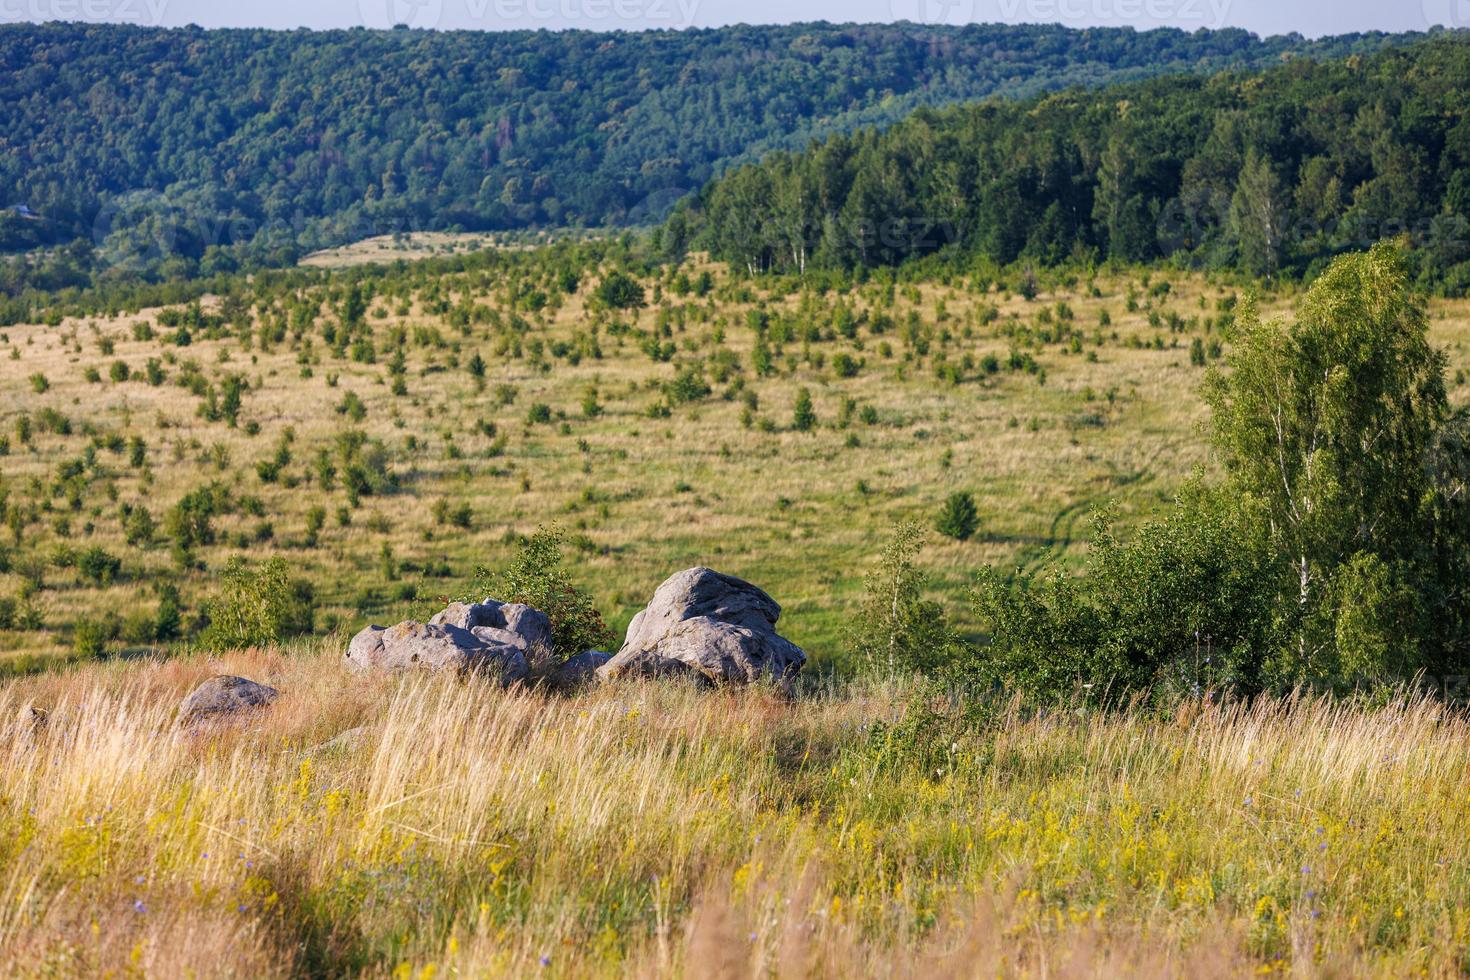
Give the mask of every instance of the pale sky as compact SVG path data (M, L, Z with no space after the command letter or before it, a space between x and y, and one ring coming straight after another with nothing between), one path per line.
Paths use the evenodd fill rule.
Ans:
M276 28L387 27L399 22L414 27L450 29L578 28L599 30L722 26L737 23L787 23L796 21L883 22L899 20L952 24L995 22L1059 23L1069 27L1108 26L1203 28L1238 26L1262 35L1295 32L1310 36L1372 30L1423 30L1434 24L1470 28L1470 0L249 0L243 3L214 0L0 0L0 24L22 21L61 20L172 26L256 26Z

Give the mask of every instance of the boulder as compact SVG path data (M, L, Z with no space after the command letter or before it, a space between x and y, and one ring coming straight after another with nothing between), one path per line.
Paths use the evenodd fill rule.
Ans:
M546 681L552 687L559 690L572 690L594 681L597 677L597 670L613 658L611 654L601 651L589 650L570 658L547 674Z
M181 722L187 723L213 717L248 711L268 706L278 698L279 692L275 689L238 676L220 675L211 678L200 685L183 700L180 709Z
M446 624L429 624L407 621L392 627L368 626L351 640L344 659L354 670L452 670L459 673L494 672L507 684L523 679L528 672L527 643L521 635L491 626L468 629Z
M603 679L656 676L693 672L715 684L746 684L765 676L785 684L804 667L805 653L775 632L781 608L769 595L748 582L704 568L692 568L673 575L658 588L650 604L633 618L621 651L597 671Z
M487 598L483 602L471 604L455 602L429 620L429 625L447 625L473 631L478 628L491 628L508 631L523 638L528 647L540 645L550 648L551 642L551 624L546 614L527 605L519 603L503 603Z
M631 620L622 649L649 649L678 622L699 617L706 617L755 630L773 630L781 614L780 606L766 593L748 582L701 566L676 573L659 586L649 604Z

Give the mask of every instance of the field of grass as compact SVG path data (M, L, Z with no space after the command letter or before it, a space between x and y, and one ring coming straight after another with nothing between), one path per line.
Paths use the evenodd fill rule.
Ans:
M305 272L290 285L207 298L196 308L132 311L0 330L0 665L16 676L0 684L0 971L27 976L970 976L1461 975L1470 968L1470 810L1463 805L1470 722L1430 700L1318 701L1305 698L1104 713L953 701L918 681L846 678L843 631L890 527L904 518L931 522L952 491L975 493L981 531L963 543L933 535L920 561L963 628L966 587L977 567L1074 563L1086 545L1088 514L1112 504L1123 530L1161 509L1196 468L1211 472L1197 385L1221 347L1238 286L1159 269L1042 282L1035 296L975 278L804 291L774 280L751 285L699 260L643 280L647 306L616 311L595 296L609 269L583 269L573 290L556 252L501 251L486 264ZM339 665L347 635L366 624L429 614L481 565L499 567L537 525L555 522L567 533L567 566L619 631L671 571L701 563L756 581L786 607L780 629L815 657L791 697L767 688L709 693L677 683L611 685L567 698L444 677L354 677ZM229 558L283 557L317 595L314 636L210 658L192 650L192 631ZM278 686L283 697L257 716L192 730L177 723L178 700L204 677L223 671ZM1432 339L1449 353L1456 402L1463 402L1470 304L1434 301ZM180 590L180 628L158 639L165 585ZM805 388L818 421L803 431L793 409ZM1290 308L1286 290L1263 299L1268 312Z
M333 644L225 656L96 664L8 682L0 698L8 729L0 757L0 955L10 976L823 976L1213 976L1279 972L1299 976L1454 976L1470 966L1470 812L1463 806L1470 731L1464 718L1428 701L1394 701L1377 707L1296 699L1159 714L1028 713L1003 705L953 741L941 717L921 727L902 723L924 709L908 685L809 680L790 701L764 689L709 694L678 683L615 685L567 699L441 677L347 677ZM176 724L177 698L215 671L236 672L280 686L282 699L255 718L196 731ZM29 705L48 711L44 725L32 724Z
M78 622L102 621L109 652L152 649L145 620L163 581L181 588L187 630L228 557L284 556L318 591L318 633L429 613L481 564L497 566L537 524L557 522L571 537L570 565L616 629L621 628L666 575L702 563L758 582L787 608L782 629L823 663L841 654L843 626L886 534L902 518L929 522L952 491L975 493L981 531L966 543L934 537L922 560L962 624L966 583L981 564L1026 567L1075 559L1095 510L1113 504L1122 528L1163 506L1196 467L1208 467L1193 341L1209 360L1218 355L1221 317L1239 290L1192 275L1158 272L1045 282L1031 300L986 280L855 286L846 294L747 284L695 261L650 280L643 310L608 310L592 299L593 273L569 296L549 287L547 265L519 252L490 269L426 276L409 267L362 277L367 309L351 345L325 337L343 318L344 274L261 296L207 298L198 309L147 310L0 330L0 487L8 551L0 579L0 646L14 670L70 653ZM183 557L172 554L168 515L187 494L215 485L209 535ZM396 483L355 499L347 491L343 433L354 433ZM1436 301L1433 340L1448 347L1460 396L1470 305ZM818 423L810 432L792 426L799 390L811 391ZM755 370L756 315L768 320L769 373ZM128 515L141 507L155 529L128 542ZM683 288L703 271L713 274L707 295ZM1291 296L1270 294L1265 309L1287 309ZM227 405L234 377L239 408Z
M592 237L592 233L569 230L554 232L522 232L514 233L474 232L417 232L375 236L347 244L313 252L301 258L299 265L308 268L338 269L367 264L379 264L410 261L436 256L470 253L487 248L529 248L546 244L555 239Z

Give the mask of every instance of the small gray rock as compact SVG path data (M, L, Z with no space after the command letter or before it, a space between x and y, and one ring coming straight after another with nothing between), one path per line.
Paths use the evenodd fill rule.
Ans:
M216 716L233 714L269 706L278 698L279 692L275 689L238 676L220 675L211 678L200 685L183 700L180 709L180 720L186 723Z
M649 664L678 663L696 671L715 684L749 684L764 676L783 682L792 679L805 663L805 655L799 648L770 630L759 631L705 617L678 622L647 650L624 650L607 665L604 676L615 677L633 674L648 676ZM665 664L662 669L666 674L669 670Z
M359 726L344 731L329 739L305 750L305 754L310 755L324 754L354 748L367 732L366 726Z
M504 621L503 628L522 636L530 647L541 646L549 649L552 644L552 627L548 616L541 611L522 603L507 603L500 606L500 613Z
M570 658L550 672L546 678L548 685L559 690L572 690L597 680L597 670L611 660L613 655L602 651L589 650Z
M428 626L453 626L467 630L483 625L492 625L491 619L483 615L486 611L483 604L472 604L461 602L454 602L428 620Z
M645 651L634 650L621 652L596 670L596 675L600 680L609 681L643 679L692 678L706 684L710 681L695 668L686 663Z

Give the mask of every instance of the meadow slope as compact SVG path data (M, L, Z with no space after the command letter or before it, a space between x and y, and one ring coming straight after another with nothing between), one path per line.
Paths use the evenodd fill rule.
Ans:
M697 260L644 279L646 306L611 310L593 295L611 266L585 270L566 293L555 252L506 254L473 271L427 273L417 266L318 274L291 288L210 298L199 304L0 329L0 473L9 557L0 568L0 641L12 670L100 648L76 643L78 623L100 622L106 653L184 644L228 557L282 556L316 588L318 633L429 614L480 565L499 567L536 525L556 522L569 534L571 570L618 630L671 571L701 563L756 581L787 608L782 627L824 665L841 657L843 627L887 531L900 519L931 523L945 497L959 489L976 494L981 531L966 543L933 536L922 561L963 626L967 583L981 564L1034 568L1050 560L1074 561L1087 540L1090 515L1111 504L1123 529L1158 511L1197 467L1209 473L1197 358L1214 363L1242 287L1173 271L1058 276L1024 297L1016 281L975 277L802 290L790 279L751 284ZM1470 304L1434 300L1431 340L1449 350L1455 400L1462 400ZM149 633L162 582L180 588L184 628L165 638ZM181 502L189 496L208 524L181 555ZM818 424L809 432L792 425L799 390L811 391ZM342 324L349 290L360 288L363 308L349 344ZM1264 296L1267 312L1287 309L1291 293Z

